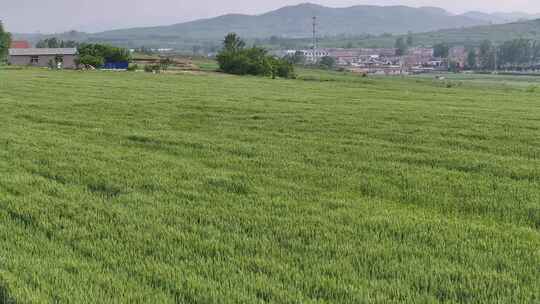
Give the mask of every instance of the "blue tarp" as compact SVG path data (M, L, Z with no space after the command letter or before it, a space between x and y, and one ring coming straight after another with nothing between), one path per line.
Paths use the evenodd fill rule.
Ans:
M126 69L129 67L129 63L127 61L125 62L106 62L103 67L103 69Z

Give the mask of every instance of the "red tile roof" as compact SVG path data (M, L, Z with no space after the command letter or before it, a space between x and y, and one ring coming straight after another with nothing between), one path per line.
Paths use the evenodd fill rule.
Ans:
M25 41L12 41L10 47L10 48L17 49L24 49L31 48L29 42Z

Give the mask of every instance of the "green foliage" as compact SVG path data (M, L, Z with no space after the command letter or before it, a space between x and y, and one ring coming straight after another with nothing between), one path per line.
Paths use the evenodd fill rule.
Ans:
M91 65L97 68L103 66L104 63L109 62L118 62L131 61L131 56L130 51L126 49L103 44L90 44L82 43L78 48L79 55L81 64Z
M284 58L284 59L292 65L304 65L306 62L306 58L303 54L302 52L298 51L294 53L296 54L288 55Z
M410 30L407 35L406 42L408 47L412 47L414 43L414 37L412 32Z
M225 38L223 42L223 51L227 52L232 53L238 52L244 49L245 45L245 43L237 34L233 33L229 33Z
M450 49L450 46L446 43L442 42L444 43L439 43L434 45L433 47L434 53L434 57L443 58L448 58Z
M272 77L274 78L278 77L283 78L295 78L296 76L293 64L286 60L285 59L271 58L273 60L271 61L272 67Z
M527 39L520 38L505 42L498 47L498 65L507 65L514 66L527 65L537 63L540 59L540 42Z
M471 70L472 70L476 69L477 65L477 54L475 49L472 49L468 51L467 58L467 68Z
M4 61L8 52L9 46L10 48L11 39L11 35L10 33L5 31L2 21L0 19L0 63Z
M401 56L406 55L408 48L404 38L402 37L400 37L396 39L394 46L396 49L396 56Z
M148 73L160 73L162 71L162 67L163 68L161 64L149 64L144 66L144 71Z
M77 65L91 66L95 68L98 68L103 66L104 65L104 61L103 57L87 54L83 54L79 56L77 60Z
M127 71L133 72L138 70L139 67L138 64L129 64L128 69L127 67Z
M52 59L50 59L47 64L49 68L49 69L54 70L52 69L56 69L57 66L54 60Z
M446 90L429 78L362 78L357 75L319 70L298 70L299 75L321 81L273 81L266 78L182 75L155 77L145 73L53 73L30 68L26 70L0 70L2 100L0 144L0 302L15 303L499 303L536 303L539 295L540 235L540 162L538 94L524 91L536 78L454 75L448 77L472 77L462 85Z
M461 69L458 63L454 61L450 61L448 64L448 68L450 72L456 73L460 72Z
M50 37L52 38L48 38L41 40L36 44L36 48L75 48L79 46L79 43L75 41L69 40L65 41L59 39L55 37Z
M336 64L336 60L332 57L328 56L326 56L322 58L321 59L319 62L319 66L320 66L325 69L334 69Z
M538 85L531 85L527 87L526 92L531 93L535 93L537 92L539 88Z
M481 43L478 58L479 58L480 68L484 70L492 70L496 68L496 53L497 51L493 44L490 40L485 40Z
M293 77L294 73L293 65L285 59L277 59L268 55L265 49L258 47L245 48L245 43L235 34L228 34L224 41L223 50L218 54L217 58L221 71L231 74L242 75L270 76L275 77Z

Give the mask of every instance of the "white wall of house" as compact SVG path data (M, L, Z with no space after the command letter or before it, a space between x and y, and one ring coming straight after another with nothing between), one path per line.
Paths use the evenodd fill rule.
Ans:
M27 55L10 55L8 58L8 63L12 65L45 67L48 67L50 60L55 61L57 55L39 55L35 56ZM67 69L71 69L76 68L75 60L76 56L74 55L63 55L63 62L62 67Z

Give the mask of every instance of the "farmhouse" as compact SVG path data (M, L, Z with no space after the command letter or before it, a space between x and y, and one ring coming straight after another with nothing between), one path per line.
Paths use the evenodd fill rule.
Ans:
M21 65L43 67L47 67L52 65L70 69L72 68L76 68L75 60L77 56L77 48L14 48L9 50L8 63L12 65Z

